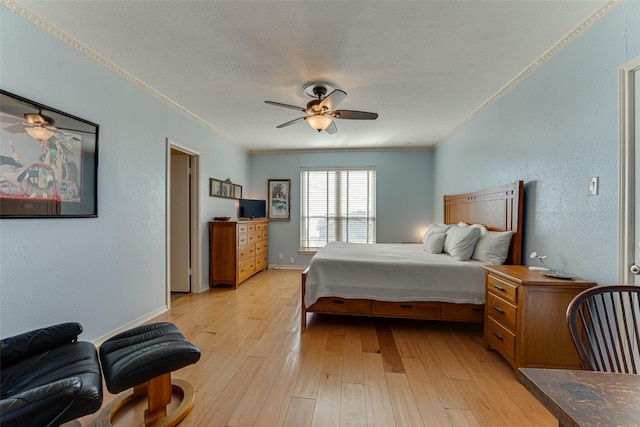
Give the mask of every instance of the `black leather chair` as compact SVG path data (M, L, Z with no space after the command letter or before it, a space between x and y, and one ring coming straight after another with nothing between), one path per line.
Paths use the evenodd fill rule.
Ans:
M94 345L88 342L76 341L82 330L80 323L65 323L28 332L0 341L0 423L1 427L24 426L55 426L95 412L100 408L103 400L102 377L97 351Z

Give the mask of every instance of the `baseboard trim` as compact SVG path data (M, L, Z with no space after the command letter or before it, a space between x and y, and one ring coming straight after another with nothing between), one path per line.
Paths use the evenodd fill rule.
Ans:
M95 346L98 347L107 340L112 337L122 332L140 325L168 311L168 306L165 305L141 317L118 328L92 341Z
M277 269L292 270L302 270L308 267L306 266L308 265L285 265L272 264L268 265L269 270L270 269L279 270Z

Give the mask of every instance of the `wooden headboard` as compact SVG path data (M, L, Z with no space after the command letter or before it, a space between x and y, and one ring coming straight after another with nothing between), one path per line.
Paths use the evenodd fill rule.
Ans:
M482 224L492 231L513 231L509 255L505 263L515 265L521 264L522 260L523 205L524 187L523 181L518 181L511 184L491 189L471 193L448 196L444 195L444 223L449 224L455 224L461 221L471 224Z

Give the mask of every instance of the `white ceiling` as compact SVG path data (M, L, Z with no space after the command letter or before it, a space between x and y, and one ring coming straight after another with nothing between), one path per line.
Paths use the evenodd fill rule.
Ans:
M441 142L497 93L606 3L602 0L490 1L192 1L88 1L22 1L16 2L202 120L228 140L249 151L305 149L432 147ZM266 105L264 99L303 107L309 99L301 94L302 85L311 80L328 80L349 94L339 108L380 113L376 121L336 120L337 134L315 133L304 121L278 130L275 126L304 115L293 110Z

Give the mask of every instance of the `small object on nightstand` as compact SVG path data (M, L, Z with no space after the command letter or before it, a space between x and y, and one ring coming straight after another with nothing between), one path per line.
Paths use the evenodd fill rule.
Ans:
M537 258L540 262L542 265L542 267L534 266L529 266L529 269L533 270L537 270L544 271L549 270L545 265L543 260L547 258L547 256L539 255L538 255L536 251L532 251L529 258L533 259Z
M213 219L216 221L229 221L230 219L230 217L226 216L228 217L214 217Z
M576 278L576 276L558 271L553 271L547 270L549 271L541 271L540 274L549 277L561 279L572 279Z

